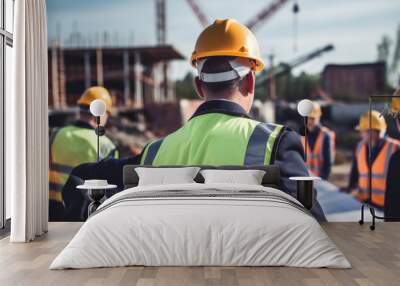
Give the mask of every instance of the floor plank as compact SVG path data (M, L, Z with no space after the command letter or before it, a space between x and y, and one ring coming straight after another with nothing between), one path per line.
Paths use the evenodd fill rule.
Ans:
M398 275L400 271L400 223L378 223L376 231L370 231L367 225L361 226L355 223L327 223L322 225L330 237L344 253L352 264L353 268L348 270L338 269L315 269L280 267L128 267L76 270L65 270L49 271L48 267L57 254L63 249L80 227L82 223L50 223L49 233L31 243L9 243L8 238L0 240L0 285L4 286L11 285L50 285L55 286L70 285L125 285L148 286L169 286L192 285L204 286L227 285L231 286L302 285L310 286L319 285L363 285L390 286L399 285Z

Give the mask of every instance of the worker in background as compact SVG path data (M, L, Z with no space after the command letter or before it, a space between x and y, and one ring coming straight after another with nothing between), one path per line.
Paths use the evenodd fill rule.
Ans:
M277 164L280 168L282 181L281 186L283 191L296 197L296 183L288 179L292 176L307 176L308 172L303 159L304 153L299 134L282 126L270 123L261 123L250 118L249 114L254 98L256 72L263 71L264 63L260 56L257 40L250 30L236 21L231 19L217 20L200 34L191 57L191 64L196 68L198 75L195 80L195 88L200 98L204 100L188 122L182 127L170 135L152 142L146 146L140 156L119 160L109 160L96 164L85 164L80 166L73 171L73 175L86 179L94 178L107 179L110 183L122 185L122 168L124 164L165 165L264 165ZM325 220L324 213L316 201L312 212L321 220Z
M371 111L371 118L369 111L360 117L359 125L355 128L360 132L361 140L358 144L356 149L351 171L349 186L348 190L352 192L361 202L368 202L369 196L369 166L368 162L369 154L369 142L371 142L371 160L372 164L371 168L372 180L371 189L372 191L371 204L376 207L383 209L384 205L389 162L392 156L398 149L398 145L392 142L383 136L386 130L386 124L384 119L378 111ZM371 131L369 133L369 123L371 119Z
M400 154L400 147L392 156L389 163L388 170L388 178L386 182L386 191L385 198L384 211L385 217L390 218L397 218L393 220L399 221L400 215ZM392 98L390 114L394 119L397 130L400 134L400 88L398 88L393 95L396 98ZM395 144L400 144L400 140L396 138L388 138Z
M332 165L334 162L336 152L335 139L336 136L334 132L321 125L320 121L322 114L321 108L319 104L313 101L314 107L308 118L307 131L308 146L307 147L307 166L311 173L324 179L327 180L330 174ZM302 138L303 145L305 145L304 135Z
M389 114L387 114L389 120L394 123L393 129L387 132L388 139L392 140L392 142L399 144L400 144L400 88L398 88L393 94L394 98L392 98L390 106L390 110Z
M112 112L112 101L109 92L104 87L91 87L84 92L77 103L79 106L79 119L73 124L54 131L51 136L50 140L49 187L49 217L50 221L61 221L66 219L66 214L71 211L70 206L65 204L65 198L63 198L62 189L67 180L72 169L77 166L83 163L97 161L97 137L95 133L96 121L89 111L89 107L91 102L96 99L101 99L105 101L107 109L107 114L101 118L101 125L104 126ZM104 158L117 157L116 147L110 139L105 136L100 136L100 157ZM70 200L69 204L74 203Z

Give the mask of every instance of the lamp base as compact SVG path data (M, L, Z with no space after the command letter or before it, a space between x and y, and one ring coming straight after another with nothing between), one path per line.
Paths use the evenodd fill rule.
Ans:
M314 181L316 180L320 180L320 178L318 177L307 176L303 177L290 177L289 179L293 181L296 181L297 185L297 200L303 204L303 206L309 210L311 210L313 206L314 198Z
M88 192L88 196L91 201L91 202L88 207L88 217L97 210L101 203L101 200L104 198L105 194L105 190L103 189L89 189Z
M306 208L309 210L312 209L313 205L314 198L313 181L311 180L307 180L301 181L303 180L298 180L297 183L297 198L304 206Z
M105 135L105 130L104 126L99 126L101 125L97 126L95 129L95 132L97 136L101 136Z

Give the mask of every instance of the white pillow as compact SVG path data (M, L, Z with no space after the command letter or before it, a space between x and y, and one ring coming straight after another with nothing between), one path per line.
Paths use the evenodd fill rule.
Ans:
M192 167L170 168L156 168L136 167L135 170L139 176L138 186L154 185L173 184L195 183L194 179L198 173L200 169L199 167Z
M228 170L208 169L200 171L200 172L204 178L206 184L209 183L231 183L242 184L257 185L261 185L263 178L265 174L265 171L259 170Z

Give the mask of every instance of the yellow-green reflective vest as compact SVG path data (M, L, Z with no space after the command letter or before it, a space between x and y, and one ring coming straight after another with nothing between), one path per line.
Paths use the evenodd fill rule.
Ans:
M58 202L63 202L61 191L69 176L69 175L73 168L83 163L96 162L97 158L97 138L94 129L84 128L71 125L60 129L51 137L49 173L49 199ZM110 157L118 157L116 147L110 139L105 136L100 136L100 159Z
M221 113L210 113L197 116L193 118L182 127L173 133L164 138L155 141L147 145L142 156L141 161L141 165L270 165L275 142L281 131L283 126L274 124L261 123L251 119L229 115Z

